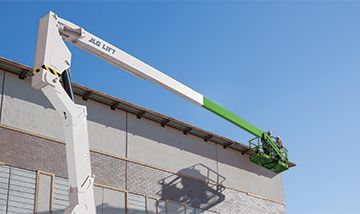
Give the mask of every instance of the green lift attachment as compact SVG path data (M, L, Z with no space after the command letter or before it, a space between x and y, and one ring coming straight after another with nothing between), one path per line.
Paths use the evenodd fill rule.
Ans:
M255 136L256 137L249 141L249 147L250 161L256 164L266 168L274 172L275 173L279 173L288 169L289 167L287 152L287 148L279 148L274 141L273 138L263 131L239 117L233 113L222 107L210 100L204 97L204 103L203 107L246 131Z

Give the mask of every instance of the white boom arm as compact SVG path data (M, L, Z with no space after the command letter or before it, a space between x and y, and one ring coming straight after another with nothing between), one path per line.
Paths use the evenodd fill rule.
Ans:
M203 105L203 95L197 92L172 78L154 68L120 49L86 31L82 28L66 20L57 17L54 13L50 12L49 16L52 16L55 22L53 26L49 26L49 28L54 28L51 33L49 33L52 38L48 38L52 44L51 44L49 56L52 61L57 64L47 64L61 74L65 69L70 67L69 51L62 40L63 39L79 48L84 50L140 78L150 80L181 96L186 99L189 100L198 105ZM36 69L43 65L41 63L35 65Z
M60 83L60 74L70 68L71 54L60 37L58 29L59 25L55 15L50 13L40 20L38 34L35 61L34 76L32 79L32 86L42 91L52 104L63 120L64 124L64 128L67 160L67 167L70 187L69 192L69 206L64 213L79 214L95 214L96 212L93 187L94 177L91 172L91 164L90 159L86 113L86 106L76 105ZM60 73L55 71L63 71Z
M32 82L34 88L41 89L63 119L64 124L64 128L66 148L68 174L70 186L69 195L69 200L70 204L68 209L63 213L82 214L84 213L95 214L95 208L93 188L94 177L91 173L91 167L89 149L87 123L86 115L87 117L86 106L77 105L71 100L61 84L59 78L43 69L33 77Z

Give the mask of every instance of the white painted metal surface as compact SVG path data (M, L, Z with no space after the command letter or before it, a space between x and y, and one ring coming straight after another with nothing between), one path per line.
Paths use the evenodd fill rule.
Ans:
M91 166L89 150L87 123L87 117L86 106L77 105L72 101L63 88L60 82L60 78L45 70L42 70L32 78L32 86L42 91L61 116L64 123L64 128L66 148L68 173L70 185L69 195L70 201L70 207L63 213L87 213L91 214L95 213L95 208L93 190L94 177L91 173Z
M69 50L63 41L60 35L58 28L59 25L55 14L51 12L48 15L40 19L38 28L38 32L35 57L34 67L34 71L43 65L48 66L60 73L69 68L70 68L71 58L71 54Z
M203 105L203 95L195 91L165 74L120 49L96 36L88 32L82 28L70 22L57 17L60 28L59 29L65 40L82 49L124 70L140 78L150 80L157 84L194 103L201 106Z

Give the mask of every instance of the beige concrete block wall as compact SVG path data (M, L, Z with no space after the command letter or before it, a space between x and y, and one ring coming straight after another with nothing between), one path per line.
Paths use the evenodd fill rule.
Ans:
M35 90L31 87L31 80L20 80L16 75L6 72L5 79L1 119L1 124L19 128L28 131L56 139L57 140L64 141L64 135L62 121L60 117L53 107L41 91ZM75 102L87 106L88 116L88 126L90 147L97 150L121 156L125 156L126 134L126 113L121 111L111 111L109 107L100 103L92 101L83 101L79 96L75 96ZM1 72L2 76L5 72Z
M216 144L210 143L206 143L200 138L189 135L183 135L183 133L170 127L161 127L160 124L144 119L139 120L133 115L129 114L128 119L128 158L144 162L150 164L162 167L169 170L173 171L198 177L200 179L208 180L209 179L216 180L217 165L216 160Z
M117 111L111 110L109 106L90 100L84 101L80 96L75 96L75 102L78 104L87 106L88 117L88 123L89 137L90 147L96 150L124 157L126 156L126 112L122 111Z
M268 170L257 165L253 164L249 161L248 156L241 155L239 152L229 149L223 149L222 146L218 146L218 165L219 173L226 178L223 185L228 186L248 192L254 193L279 201L284 201L284 197L282 185L282 174L276 174Z
M53 108L50 103L42 93L33 89L30 84L30 80L20 80L16 75L6 72L5 71L5 76L2 107L1 118L1 124L8 125L50 137L60 140L64 140L64 134L63 129L59 128L62 124L61 118Z

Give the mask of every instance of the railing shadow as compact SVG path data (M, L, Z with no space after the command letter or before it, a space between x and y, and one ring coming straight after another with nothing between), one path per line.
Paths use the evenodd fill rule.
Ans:
M204 209L206 210L211 208L225 200L225 195L221 192L223 192L225 188L222 184L225 180L225 177L221 176L215 171L209 168L202 164L196 164L190 167L182 169L177 173L180 175L172 175L162 179L158 182L162 186L162 190L157 194L160 195L162 200L169 200L181 203L191 207Z

